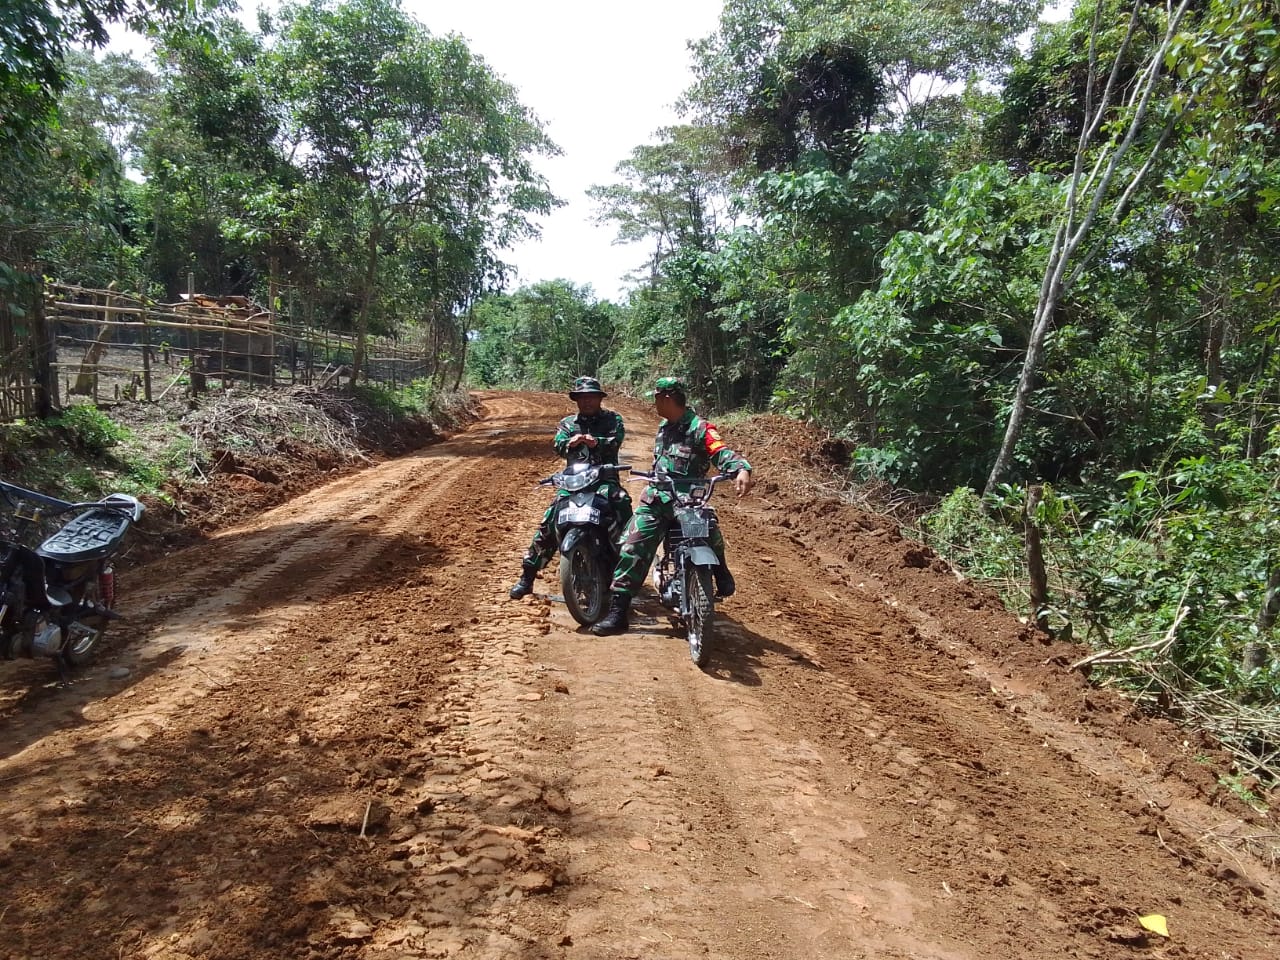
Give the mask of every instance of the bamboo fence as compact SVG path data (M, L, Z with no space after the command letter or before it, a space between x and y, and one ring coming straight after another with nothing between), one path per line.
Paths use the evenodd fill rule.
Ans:
M162 399L181 385L181 392L195 394L239 382L258 389L296 383L326 385L349 373L356 342L355 337L298 324L243 297L213 297L190 292L178 303L158 303L120 292L45 281L42 312L57 346L48 359L52 382L63 385L68 396L83 394L97 402L103 399L150 401ZM381 338L367 338L365 375L371 380L397 386L429 374L428 343ZM21 396L7 407L0 403L0 418L26 415ZM0 351L9 348L6 340L0 339Z

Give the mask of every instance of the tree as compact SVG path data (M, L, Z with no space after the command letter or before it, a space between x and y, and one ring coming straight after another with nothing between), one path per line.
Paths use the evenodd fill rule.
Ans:
M1215 0L1200 21L1199 33L1181 30L1191 2L1184 0L1170 12L1159 40L1145 57L1127 90L1120 82L1127 53L1149 8L1134 2L1117 52L1104 80L1098 69L1098 40L1108 7L1100 0L1093 8L1084 120L1069 176L1064 183L1062 209L1054 231L1019 382L1007 420L1005 434L986 482L988 493L1009 473L1037 378L1046 338L1061 299L1107 245L1107 235L1094 236L1094 224L1105 202L1110 204L1108 223L1113 229L1127 221L1135 197L1168 154L1167 148L1178 132L1186 136L1188 123L1207 119L1216 126L1222 115L1219 105L1254 75L1264 76L1263 90L1275 94L1280 68L1274 25L1253 0ZM1135 163L1127 159L1135 151L1143 152Z
M52 0L8 0L0 9L0 127L0 160L7 165L31 157L54 120L58 96L70 82L65 62L69 52L79 44L95 49L106 46L109 23L122 22L137 30L144 30L154 23L188 14L189 0ZM208 0L200 6L211 9L223 0Z
M591 186L586 193L597 203L597 221L617 224L617 243L653 242L653 252L648 261L649 278L655 277L663 261L680 247L704 251L711 250L727 206L724 179L716 171L719 158L713 133L705 127L679 126L658 130L659 143L636 146L629 157L614 168L623 183Z
M476 306L470 366L474 379L483 386L512 385L561 390L577 375L599 375L613 347L618 310L611 302L596 300L590 287L579 287L566 280L554 280L520 288L512 294L495 294L481 300Z
M955 98L954 87L972 80L998 80L1015 57L1017 39L1037 21L1044 0L890 0L886 2L835 0L727 0L717 32L694 45L696 81L684 100L700 121L723 131L731 148L764 169L793 164L805 151L818 150L834 158L848 158L873 125L927 127L933 101Z
M526 215L547 211L555 201L529 163L529 154L555 151L534 117L518 101L514 90L495 76L456 36L437 38L402 12L396 0L356 0L343 4L314 0L306 4L290 4L281 9L273 77L289 116L290 152L302 156L308 172L307 210L325 218L325 233L348 236L359 261L348 274L355 301L357 342L353 378L361 372L371 319L379 304L384 256L435 232L445 245L464 244L472 253L465 258L428 259L428 307L434 315L451 314L484 288L497 261L485 253L490 245L499 248L532 231ZM443 276L429 268L461 270L461 276Z

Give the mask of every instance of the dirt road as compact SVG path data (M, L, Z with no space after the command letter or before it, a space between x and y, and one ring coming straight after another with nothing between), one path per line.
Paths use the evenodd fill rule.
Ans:
M545 577L534 596L514 603L505 594L547 495L531 483L553 469L548 432L567 406L560 396L491 394L473 428L424 452L345 477L195 547L131 573L119 590L128 620L103 658L69 689L52 687L47 664L7 665L0 683L0 956L55 958L899 958L1280 958L1279 884L1265 863L1273 822L1253 817L1217 787L1203 746L1131 712L1066 669L1076 651L1044 644L992 600L875 519L806 493L804 467L759 429L727 433L758 465L758 497L720 505L741 592L720 607L723 640L707 673L699 672L653 601L641 604L632 633L603 641L575 629ZM632 454L641 463L654 422L645 409L626 405ZM1170 937L1144 931L1139 916L1164 915Z

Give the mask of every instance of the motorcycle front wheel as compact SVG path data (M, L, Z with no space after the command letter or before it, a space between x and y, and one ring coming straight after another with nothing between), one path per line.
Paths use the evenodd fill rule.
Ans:
M109 620L103 615L81 614L80 618L67 625L62 655L70 666L80 667L89 662L99 645ZM86 584L81 601L83 605L99 608L103 605L98 576L91 576Z
M561 588L566 606L574 620L584 626L590 626L602 619L606 609L608 598L607 575L588 538L574 543L567 552L561 555L559 571Z
M688 565L684 573L684 595L686 632L691 658L694 664L701 668L707 664L714 632L714 595L711 569L707 567Z

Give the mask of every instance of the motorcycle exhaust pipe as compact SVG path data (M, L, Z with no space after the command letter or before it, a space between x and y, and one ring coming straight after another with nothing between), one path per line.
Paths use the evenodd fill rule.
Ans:
M102 605L109 610L114 607L114 596L115 588L113 567L107 563L99 574L99 592Z

